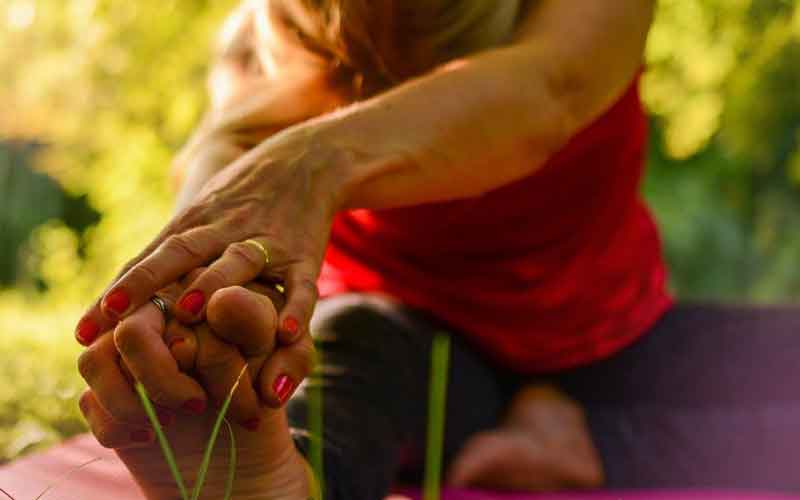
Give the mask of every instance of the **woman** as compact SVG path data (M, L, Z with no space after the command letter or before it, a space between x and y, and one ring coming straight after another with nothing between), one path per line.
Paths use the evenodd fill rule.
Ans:
M534 411L551 398L523 390L533 376L554 382L585 406L589 426L611 486L697 485L797 487L784 455L792 440L780 439L765 449L765 427L775 436L796 434L786 411L770 413L776 400L782 409L794 408L794 395L774 384L776 369L795 374L788 323L779 321L769 345L745 328L764 325L762 316L744 310L729 314L714 309L671 307L656 229L637 193L647 133L636 84L653 9L653 1L430 1L275 1L246 3L234 24L231 48L252 39L257 50L232 51L213 73L214 107L189 150L182 209L79 322L76 336L90 347L81 360L91 389L84 398L94 433L107 436L142 418L114 360L119 350L125 370L143 382L155 401L187 422L174 431L187 447L178 457L191 463L203 417L190 418L180 409L202 413L206 398L218 400L247 360L250 366L232 411L235 419L255 434L244 454L248 466L238 481L240 498L303 498L312 486L304 474L308 436L299 432L290 447L287 421L303 430L305 397L301 391L281 410L310 368L309 324L319 289L325 297L315 312L315 335L324 350L326 484L330 498L376 498L386 492L404 445L419 443L424 432L427 353L432 332L446 331L454 334L446 445L455 483L481 482L498 469L530 477L532 445L524 440L542 420ZM176 495L153 476L153 447L127 448L131 440L104 440L117 449L152 499ZM237 286L256 280L284 285L286 304L276 309L263 302L258 326L224 327L253 320L242 308L219 305L257 297ZM163 334L158 309L147 303L156 292L171 304L176 321ZM553 484L597 482L597 471L561 474L568 467L560 463ZM734 386L726 379L747 361L748 383ZM199 382L178 372L174 359L199 373ZM580 417L567 404L571 430L581 429ZM584 463L591 463L592 446L578 440ZM492 431L517 393L505 427ZM136 435L151 444L152 432ZM222 485L221 470L211 480Z

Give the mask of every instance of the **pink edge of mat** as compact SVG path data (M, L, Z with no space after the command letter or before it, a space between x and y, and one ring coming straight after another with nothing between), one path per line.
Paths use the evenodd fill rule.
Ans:
M716 490L626 490L591 492L568 492L527 494L486 492L471 490L462 490L450 489L443 492L441 499L446 500L799 500L800 496L759 492L751 492ZM416 490L397 490L397 494L405 495L415 500L420 500L423 496Z
M143 496L114 453L101 447L91 435L82 435L44 452L30 455L0 468L0 487L7 491L17 500L33 500L50 484L56 482L75 467L96 457L102 457L101 461L92 464L74 473L47 494L43 500L89 500L109 498L116 500L143 500ZM800 496L763 493L698 490L664 491L623 491L527 494L507 494L461 490L445 490L441 500L800 500ZM421 498L417 490L406 490L399 492L415 499ZM6 498L0 493L0 499Z

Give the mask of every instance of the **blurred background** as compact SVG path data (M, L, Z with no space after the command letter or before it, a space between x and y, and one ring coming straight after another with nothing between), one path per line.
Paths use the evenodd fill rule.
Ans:
M125 261L143 248L170 217L172 192L167 177L171 156L184 141L205 107L205 77L213 35L235 0L1 0L0 5L0 355L0 463L85 430L76 403L83 386L74 364L81 349L71 335L79 315ZM800 5L793 0L662 0L648 48L644 93L652 124L649 172L643 189L662 228L674 292L682 299L770 303L791 302L800 296L800 158Z

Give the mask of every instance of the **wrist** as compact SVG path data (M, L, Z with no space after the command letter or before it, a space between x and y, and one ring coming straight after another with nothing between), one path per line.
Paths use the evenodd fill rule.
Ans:
M409 164L409 155L402 155L403 147L390 148L381 140L376 140L374 131L368 131L356 120L350 119L354 115L346 116L333 116L307 123L309 127L303 131L310 148L317 152L314 157L326 159L320 166L317 174L330 189L333 205L336 211L361 207L359 202L364 187L372 180L386 173L400 169Z

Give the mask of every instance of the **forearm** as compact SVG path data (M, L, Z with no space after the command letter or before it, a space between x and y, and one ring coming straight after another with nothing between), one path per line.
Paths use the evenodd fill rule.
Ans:
M345 207L380 208L475 196L529 174L565 143L575 126L557 93L545 76L526 66L521 53L514 50L500 50L457 66L451 66L397 88L378 97L350 107L317 121L314 133L320 142L343 152L351 160L344 202Z
M450 65L373 98L300 126L308 139L339 152L350 167L337 169L337 177L345 177L341 206L348 207L381 208L476 196L530 174L540 167L576 133L609 108L631 82L642 63L642 53L652 13L652 1L625 0L612 4L599 0L580 2L540 1L542 11L528 21L533 37L514 46L489 51Z

